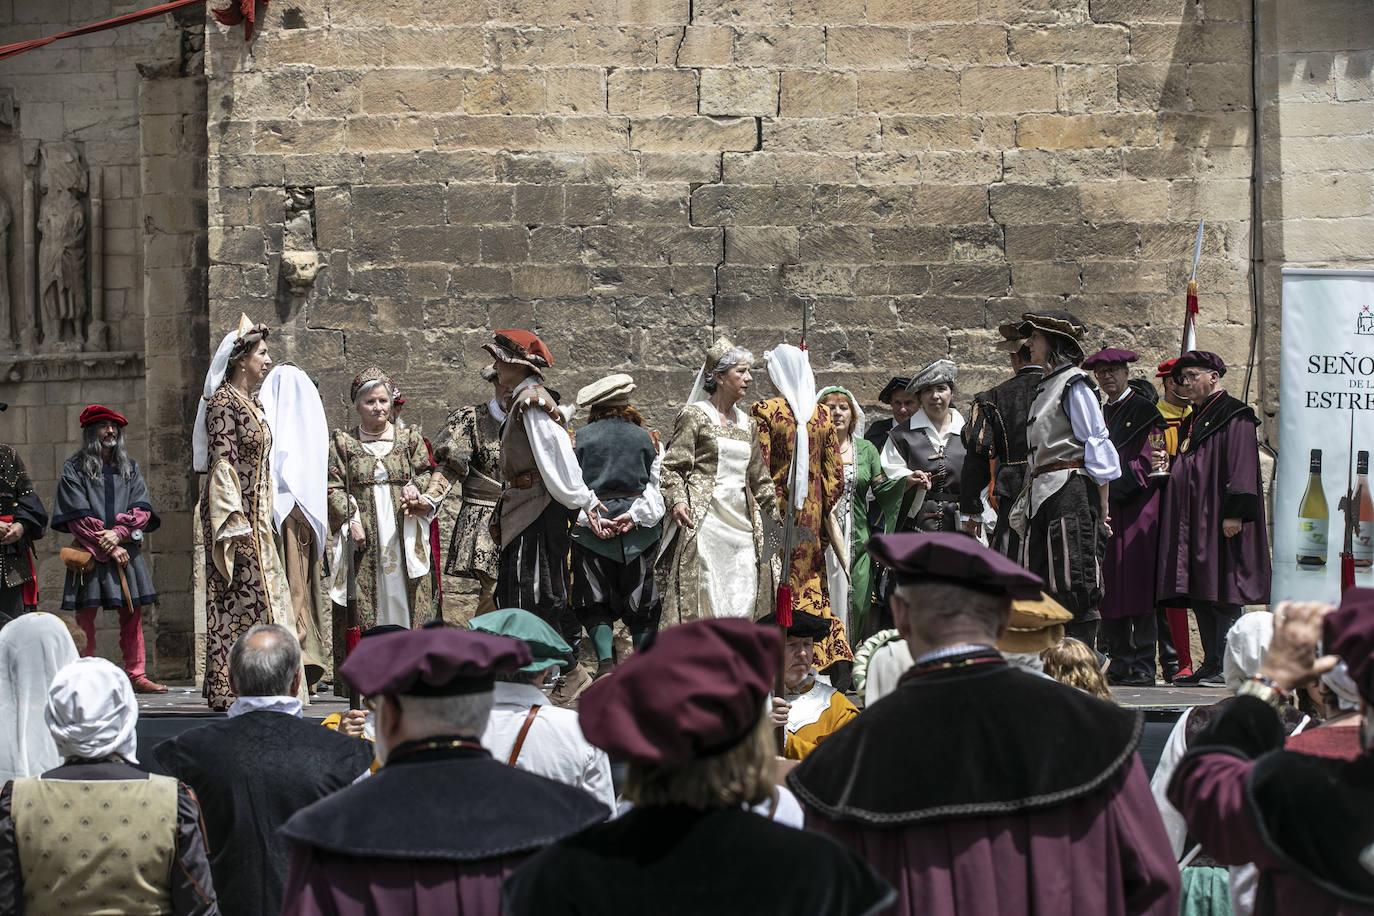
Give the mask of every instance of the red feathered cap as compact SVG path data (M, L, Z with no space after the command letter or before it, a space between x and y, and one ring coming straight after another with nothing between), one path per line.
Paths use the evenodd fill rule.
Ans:
M79 422L82 427L92 424L105 421L112 421L121 427L126 427L129 423L124 416L102 405L94 404L84 408L79 417Z
M433 627L381 634L362 639L339 669L339 674L364 695L374 696L383 695L442 696L492 691L495 674L514 671L531 662L530 650L523 642L503 636L448 627Z
M1339 608L1327 615L1323 621L1324 652L1337 655L1344 661L1360 695L1369 704L1374 705L1374 588L1351 587L1344 594Z
M484 345L483 349L502 362L527 365L543 378L543 370L553 366L551 353L541 339L531 332L515 329L505 329L493 331L493 342Z
M686 623L661 631L609 674L590 686L580 697L579 715L582 732L589 742L607 751L612 758L671 767L723 753L740 744L757 726L764 712L764 703L781 663L781 639L776 628L762 627L747 619L720 618Z

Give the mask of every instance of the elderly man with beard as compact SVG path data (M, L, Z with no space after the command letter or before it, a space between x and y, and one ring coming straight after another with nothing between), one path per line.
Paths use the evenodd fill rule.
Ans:
M53 511L52 528L73 535L76 546L90 553L95 568L83 571L68 569L61 608L76 611L76 621L87 637L82 656L95 655L95 616L100 608L119 611L120 643L123 667L136 693L163 693L167 688L150 680L145 673L145 648L142 627L142 609L158 601L141 551L145 533L155 531L161 522L150 505L147 487L135 461L126 452L123 430L128 422L124 416L102 405L90 405L79 415L83 438L82 447L66 461L60 476Z

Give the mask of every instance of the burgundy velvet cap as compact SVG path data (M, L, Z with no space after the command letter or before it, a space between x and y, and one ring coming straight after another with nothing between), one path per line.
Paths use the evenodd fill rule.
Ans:
M579 714L582 732L590 743L607 751L611 758L670 767L727 752L746 738L758 724L764 712L764 704L781 664L781 637L775 628L762 627L750 620L722 618L685 623L661 631L610 674L593 683L580 697Z
M1177 381L1183 369L1192 368L1199 368L1209 371L1217 371L1220 377L1226 374L1227 368L1223 360L1216 354L1210 351L1190 350L1176 360L1171 370L1172 377Z
M893 570L900 584L915 584L929 582L947 582L994 594L1005 595L1014 599L1038 599L1045 584L1040 578L1006 557L985 547L972 537L955 532L930 532L875 535L868 541L868 551L876 560Z
M1346 591L1338 609L1328 614L1323 621L1324 652L1337 655L1344 661L1361 697L1369 704L1374 704L1374 588L1352 587Z
M339 668L339 674L361 693L370 696L386 695L439 696L492 691L495 674L517 670L531 661L530 649L522 642L505 636L447 627L434 627L379 634L362 640Z
M83 409L79 417L79 424L83 427L95 423L106 421L111 421L121 427L128 426L128 421L124 416L102 405L92 404Z
M1138 354L1130 350L1118 348L1104 348L1089 356L1082 364L1082 369L1090 369L1099 365L1124 364L1136 362L1139 358Z

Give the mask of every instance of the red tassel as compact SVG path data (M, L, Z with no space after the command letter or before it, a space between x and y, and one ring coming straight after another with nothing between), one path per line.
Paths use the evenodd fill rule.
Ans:
M346 629L346 645L345 658L349 657L360 641L361 629L357 625Z
M792 614L793 604L792 588L789 583L778 587L776 601L776 622L779 627L788 628L792 626L793 622Z
M1342 554L1340 558L1341 580L1341 590L1342 594L1355 585L1355 566L1353 556Z

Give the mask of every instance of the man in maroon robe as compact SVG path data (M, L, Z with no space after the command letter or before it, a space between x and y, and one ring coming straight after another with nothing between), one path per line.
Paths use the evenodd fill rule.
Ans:
M553 841L606 819L605 805L585 792L495 761L478 741L491 710L494 675L513 671L531 662L530 648L521 641L492 634L436 626L379 635L362 641L338 672L369 698L376 721L375 755L384 766L376 774L299 811L280 830L293 844L283 903L282 916L344 916L461 913L465 916L499 916L501 881L528 857Z
M1002 916L1012 913L1154 914L1172 916L1178 912L1179 872L1136 750L1144 725L1140 716L1060 683L1013 668L992 647L1008 627L1012 598L1038 598L1044 583L1019 565L960 534L937 532L874 536L869 543L870 554L893 570L899 584L892 600L893 617L915 660L896 690L820 745L787 778L805 808L807 828L830 836L857 853L899 892L892 914L958 914L962 916Z
M1106 673L1110 684L1128 686L1154 686L1157 627L1155 601L1160 489L1150 475L1152 468L1150 434L1163 432L1166 423L1153 402L1129 383L1129 364L1139 360L1135 351L1109 347L1091 355L1081 367L1092 372L1105 398L1103 413L1112 442L1118 454L1122 475L1108 484L1111 532L1103 565L1103 597L1098 607L1103 619L1099 649L1112 658Z
M1166 607L1191 606L1197 623L1205 658L1192 675L1174 680L1180 686L1225 686L1221 671L1227 633L1248 604L1268 604L1272 571L1265 520L1256 431L1259 422L1252 408L1223 391L1220 379L1227 372L1224 362L1215 353L1193 350L1180 357L1172 367L1173 376L1194 409L1180 424L1178 453L1171 463L1164 448L1152 452L1154 466L1171 470L1161 510L1157 600Z
M1189 832L1221 864L1255 863L1259 870L1254 916L1297 914L1344 916L1374 913L1374 590L1354 587L1346 592L1338 611L1318 603L1280 603L1274 614L1274 636L1256 677L1244 683L1232 704L1194 742L1179 764L1168 788L1169 800L1184 814ZM1361 754L1351 762L1284 750L1284 733L1275 712L1289 703L1289 693L1336 665L1337 655L1345 661L1362 699ZM1331 655L1317 657L1318 637Z

